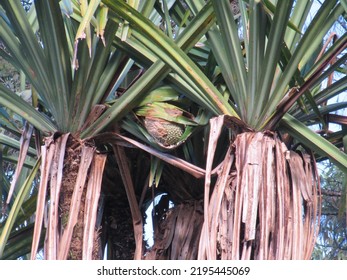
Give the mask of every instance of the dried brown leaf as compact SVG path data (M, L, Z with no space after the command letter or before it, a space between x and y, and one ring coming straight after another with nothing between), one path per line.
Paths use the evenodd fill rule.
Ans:
M133 221L134 232L135 240L136 247L134 255L134 259L139 260L141 259L143 254L142 252L143 244L142 245L143 239L143 228L142 217L137 200L133 183L130 169L128 165L128 161L123 147L115 145L113 145L113 149L125 188L130 208Z
M16 169L15 171L12 179L10 188L6 202L7 206L10 203L16 184L24 164L26 158L30 143L31 138L33 131L33 126L28 123L26 123L22 135L20 139L20 149L17 162Z
M33 235L33 239L31 253L31 260L36 259L36 255L39 245L42 227L43 219L46 203L46 199L48 180L53 159L55 150L55 145L52 141L52 139L46 139L46 143L41 149L41 158L42 156L41 165L41 177L38 192L36 211L34 232Z
M84 215L84 228L83 237L82 260L93 260L93 255L94 243L96 230L95 225L96 225L98 204L100 196L101 189L102 177L107 157L105 154L95 154L94 157L89 175L86 196Z

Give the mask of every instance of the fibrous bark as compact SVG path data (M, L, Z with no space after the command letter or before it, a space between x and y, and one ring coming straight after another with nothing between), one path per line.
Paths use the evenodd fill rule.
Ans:
M290 151L280 140L276 133L250 132L245 132L238 135L230 147L219 172L217 181L210 197L204 198L208 211L200 241L199 258L244 260L251 259L309 259L311 255L318 231L318 224L320 204L319 191L319 182L316 171L314 158L301 152Z
M202 201L188 201L177 205L169 210L161 217L159 217L156 233L154 237L154 246L145 254L145 259L158 259L181 260L193 260L197 258L198 246L203 220L203 205Z
M44 248L45 259L99 259L99 255L98 240L99 230L96 226L96 218L98 210L98 202L100 194L102 174L106 160L106 156L96 152L96 148L91 145L73 137L69 134L63 135L54 135L46 139L45 144L42 148L41 178L39 190L34 234L32 250L32 258L35 259L42 227L42 222L46 205L48 213L46 236Z

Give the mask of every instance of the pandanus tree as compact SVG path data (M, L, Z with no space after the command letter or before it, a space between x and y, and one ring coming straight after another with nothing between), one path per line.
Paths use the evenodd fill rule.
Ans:
M32 227L32 211L28 211L26 227L33 236L31 258L35 258L38 247L44 242L45 259L98 259L107 242L110 249L114 243L126 240L129 231L124 230L111 245L112 222L120 226L120 220L108 219L109 212L117 211L129 221L136 246L133 251L134 258L181 259L310 259L317 232L320 207L319 183L314 158L329 158L346 171L347 158L341 149L343 130L332 138L328 129L329 122L345 123L344 117L331 114L347 104L326 105L328 101L346 88L345 79L324 81L338 71L345 62L346 34L322 49L322 41L338 18L346 12L340 1L325 1L310 23L306 22L312 1L231 1L162 1L161 5L155 1L126 2L118 0L99 1L61 1L35 1L32 11L26 14L19 1L1 1L0 38L5 46L0 52L3 57L24 72L32 87L32 104L27 103L4 87L0 86L0 105L21 116L30 124L23 132L16 173L20 172L33 137L38 138L36 149L38 160L21 188L13 178L9 194L15 190L16 197L13 203L8 199L9 214L3 223L0 242L1 256L18 238L19 231L13 228L24 202L33 197L36 202L35 227ZM144 255L141 206L155 192L164 192L168 195L155 207L159 217L154 227L154 246ZM40 168L38 192L32 191L32 183ZM320 135L309 129L308 125L319 125L322 129ZM109 256L115 258L123 257L113 251ZM107 204L108 197L117 197ZM168 211L170 199L174 206ZM32 13L37 21L29 20ZM48 223L43 226L44 215Z

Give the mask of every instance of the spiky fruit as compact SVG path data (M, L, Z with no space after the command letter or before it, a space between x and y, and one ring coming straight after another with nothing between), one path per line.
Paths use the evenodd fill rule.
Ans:
M181 137L184 131L184 125L168 121L163 119L151 117L145 117L144 122L144 124L146 128L149 133L158 143L159 144L163 146L168 147L176 145Z

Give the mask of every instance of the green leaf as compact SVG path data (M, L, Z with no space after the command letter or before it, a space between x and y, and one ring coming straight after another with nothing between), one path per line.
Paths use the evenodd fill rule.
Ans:
M271 88L273 85L273 81L275 76L275 72L277 68L277 63L279 59L281 52L282 44L289 17L293 3L293 1L278 1L278 7L276 7L276 11L272 22L265 55L263 67L255 70L260 71L261 75L259 81L258 98L256 99L254 111L256 111L251 116L255 121L253 127L258 128L263 124L264 120L261 116L264 111L270 96Z
M319 104L323 103L347 89L347 75L331 85L327 87L323 90L317 93L315 96L316 103Z
M5 128L6 130L10 130L18 133L18 129L12 117L8 113L5 109L0 107L0 123L1 127Z
M177 106L168 103L162 102L155 102L144 106L142 106L135 110L135 113L139 116L148 117L152 117L164 119L168 121L182 124L187 125L191 125L196 126L197 124L192 118L192 116L187 112L186 112L181 108ZM170 114L170 112L179 112L183 115L178 115ZM184 116L186 115L190 116L188 117Z
M296 1L296 4L290 18L291 22L298 28L299 32L296 31L292 29L287 29L285 36L285 43L287 44L290 51L293 51L301 37L301 30L303 30L303 27L306 21L312 5L314 1L308 0L302 0L300 1Z
M166 77L170 73L170 68L165 63L158 59L121 97L120 96L117 100L94 124L89 127L86 131L82 132L81 137L88 137L94 135L103 129L109 124L119 120L132 109L137 106L138 102L143 98L143 95L153 88L158 83ZM177 45L186 51L195 44L212 24L213 23L212 18L213 10L211 6L206 6L194 19L189 26L185 28L185 29L176 40ZM212 112L217 113L212 104L211 97L206 97L199 89L195 90L196 86L190 88L191 82L188 84L179 77L170 76L167 78L176 83L180 83L179 85L184 87L188 90L185 92L186 96L201 105L202 107L209 108ZM146 22L142 25L147 26L145 24L152 25ZM132 30L132 34L135 35L135 30ZM160 36L164 36L161 33ZM128 42L124 42L125 45Z
M305 64L309 58L320 44L321 40L335 21L337 14L341 14L340 6L334 7L337 1L333 0L331 1L325 1L310 24L295 50L283 73L277 83L269 100L268 100L266 108L264 108L262 119L267 119L275 110L280 101L284 96L289 84L298 68L298 64L301 63Z
M277 9L278 9L278 6L273 5L270 0L264 0L264 2L269 11L273 14L275 14ZM288 22L288 26L296 32L299 33L301 33L301 31L294 23L289 20ZM299 1L302 2L302 1L303 0Z
M342 109L347 108L347 102L336 102L338 103L330 104L325 106L319 107L319 111L321 115L329 114L330 113L335 112ZM316 119L318 120L317 115L315 112L312 112L308 114L300 112L294 115L293 113L292 115L299 120L304 123L307 122L309 122L309 124L313 124Z
M39 91L45 101L47 101L47 97L53 93L50 82L49 74L50 72L47 68L47 62L44 57L44 53L42 47L39 43L36 36L31 27L30 23L27 18L27 15L22 6L20 1L2 1L2 6L5 10L10 22L10 27L2 20L0 20L0 36L4 41L14 60L16 60L17 64L22 66L22 69L33 84L35 88ZM51 105L54 109L55 104L46 104L47 106Z
M25 182L21 187L11 209L4 226L2 229L0 237L0 259L2 259L4 251L6 245L14 224L16 221L18 215L23 203L28 196L32 188L32 184L35 177L39 169L41 160L39 159L38 159L35 165L30 174L27 178Z
M329 57L333 54L340 53L339 50L347 48L346 47L347 37L347 33L345 33L345 34L335 41L329 49L324 52L324 53L319 59L316 63L315 62L306 74L305 73L305 78L307 78L313 75L317 70L318 69L324 65ZM320 82L328 75L333 71L337 69L340 65L345 63L347 56L346 54L340 58L332 65L330 66L328 70L330 71L328 71L323 72L326 74L320 76L322 77L316 82Z
M69 115L69 100L72 80L72 76L70 56L67 41L67 36L65 32L65 28L61 13L60 7L58 1L37 1L35 5L40 28L40 33L46 58L42 61L45 63L46 70L50 70L49 76L51 84L51 91L49 102L54 103L57 112L54 116L62 131L66 131L69 125L70 119L65 117Z
M260 70L264 64L265 37L266 25L266 17L261 3L257 1L251 1L251 5L249 11L249 41L246 35L246 39L248 47L246 53L248 61L248 98L242 102L248 102L247 113L244 117L247 123L251 125L255 124L257 120L258 112L261 111L262 106L259 106L263 103L259 102L263 96L265 100L266 93L262 95L258 92L261 86L264 86L265 81L261 82L261 77L264 73ZM272 64L265 61L266 66L274 64ZM271 74L270 68L268 72ZM269 40L270 44L273 41Z
M235 116L236 114L232 108L223 102L223 99L221 95L218 91L202 72L177 45L169 38L161 32L149 21L136 11L122 1L117 0L115 1L104 0L103 2L109 6L109 8L129 22L130 26L136 30L143 33L144 37L142 37L143 43L153 50L162 60L169 64L171 68L184 78L188 83L205 93L215 110Z
M140 107L146 105L150 103L156 102L175 101L179 99L179 94L176 90L171 87L167 86L163 86L153 90L144 96L144 98L139 102L138 106Z
M94 39L98 41L95 48L94 53L92 56L92 62L88 76L82 83L84 83L84 87L83 92L81 99L75 101L78 108L77 112L75 113L79 123L78 128L82 127L91 109L95 104L99 103L101 99L105 92L105 88L99 85L102 83L109 84L111 77L109 79L101 80L102 75L105 79L105 71L109 71L112 69L114 74L116 69L113 68L108 68L104 65L110 64L109 59L111 52L112 41L115 33L118 27L113 21L109 21L106 27L105 32L105 39L106 45L104 45L101 39Z
M32 240L33 236L33 232L34 224L31 224L27 226L16 231L12 232L8 240L8 242L3 255L1 259L8 260L16 260L21 257L25 257L25 255L30 253L31 249ZM40 240L40 246L44 245L43 244L45 235L43 233Z
M164 165L163 161L156 157L151 156L151 164L149 178L149 186L152 187L158 187L162 173Z
M346 13L347 13L347 1L345 0L341 0L341 4L343 7Z
M323 157L327 157L340 168L345 172L347 172L347 155L341 151L336 147L328 141L319 135L315 133L299 121L290 115L286 114L281 121L280 126L298 141L316 153Z
M224 47L226 51L226 56L222 59L228 59L228 67L231 67L231 71L233 78L237 83L235 84L235 88L241 97L238 104L241 108L240 111L242 116L246 116L243 112L246 100L247 100L247 79L245 66L241 48L241 45L238 34L238 29L234 19L233 13L231 9L230 3L228 0L224 0L220 1L216 0L212 1L214 9L216 13L217 21L221 31L221 37Z
M17 95L12 92L5 87L0 83L0 104L25 119L35 127L40 130L45 134L48 134L52 132L57 131L55 125L46 117L33 108L33 107Z
M82 9L83 5L81 3L81 10L83 17L81 22L80 23L76 33L75 41L85 38L87 31L86 33L86 29L90 24L90 22L96 10L100 4L101 1L99 0L91 0L89 4L88 2L85 12L83 8ZM89 50L91 53L91 45L88 44Z
M42 98L45 104L47 104L47 97L43 94L46 92L44 84L41 84L40 73L34 68L35 64L31 63L29 55L22 51L22 47L15 34L11 28L7 24L7 22L0 17L0 37L3 42L6 46L7 50L11 51L11 55L5 52L4 50L0 49L0 55L17 68L23 70L27 77L35 88L42 94L41 98Z

